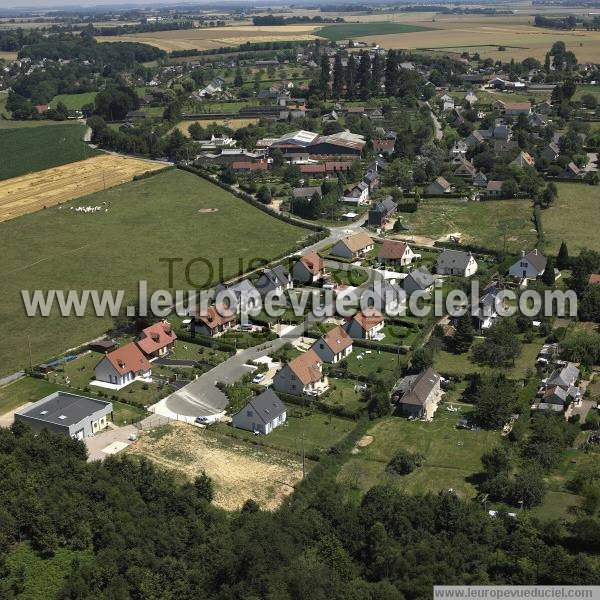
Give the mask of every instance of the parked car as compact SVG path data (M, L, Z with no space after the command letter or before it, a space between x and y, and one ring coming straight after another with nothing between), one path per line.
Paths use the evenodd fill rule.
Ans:
M205 424L209 423L209 418L205 416L199 416L195 418L195 423L201 424Z
M252 382L256 384L260 383L265 377L265 374L263 373L259 373L253 378Z

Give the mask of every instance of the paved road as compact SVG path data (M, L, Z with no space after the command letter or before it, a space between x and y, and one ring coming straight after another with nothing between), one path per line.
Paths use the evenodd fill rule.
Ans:
M213 417L224 412L228 403L227 397L216 385L217 383L232 384L252 370L248 363L260 357L273 353L288 343L300 337L314 324L325 319L309 313L305 321L289 330L282 337L239 352L238 353L172 394L152 408L157 414L163 414L174 418L204 416ZM331 243L330 239L339 239L348 234L343 231L335 231L332 236L308 248L304 249L303 254ZM371 285L377 275L373 270L369 270L369 278L365 283L355 289L357 297Z

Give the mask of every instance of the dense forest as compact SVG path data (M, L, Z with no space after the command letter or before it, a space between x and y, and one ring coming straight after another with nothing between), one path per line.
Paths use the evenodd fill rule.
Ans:
M42 556L49 557L62 547L85 554L87 560L74 560L67 571L59 598L225 599L388 600L430 598L434 583L593 584L599 579L598 563L581 552L599 552L600 533L597 522L586 518L567 526L557 523L542 525L520 512L516 519L503 514L491 519L478 504L462 502L451 493L412 497L387 487L372 488L359 504L348 504L334 481L339 450L323 458L283 507L271 514L249 500L239 513L225 513L211 505L212 482L204 475L192 483L180 484L170 475L147 462L111 456L102 463L86 463L84 444L63 436L44 433L34 437L22 424L0 431L0 597L17 598L25 573L8 569L6 558L25 542Z

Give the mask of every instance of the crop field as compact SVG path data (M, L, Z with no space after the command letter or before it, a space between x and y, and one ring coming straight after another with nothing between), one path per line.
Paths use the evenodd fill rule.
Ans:
M202 50L230 46L235 46L247 42L306 40L314 38L313 32L319 25L305 24L298 25L270 26L257 26L247 25L227 27L155 32L140 34L132 34L121 36L101 36L96 38L100 42L135 41L152 45L166 51L195 49Z
M417 25L391 22L383 21L384 22L361 23L348 23L337 25L329 25L324 27L315 33L319 36L334 41L359 38L376 35L391 35L429 31L433 28Z
M460 234L463 242L472 242L484 247L496 250L503 249L505 241L507 251L515 252L532 247L537 237L533 224L531 203L526 200L509 200L478 202L463 202L457 199L427 199L422 200L416 213L400 213L400 218L407 229L399 238L409 239L413 236L422 236L433 239L449 234Z
M600 251L600 239L597 228L597 221L600 205L600 187L573 183L558 183L559 194L558 198L550 208L542 212L542 223L548 250L554 252L558 251L562 240L566 242L571 254L576 255L581 248L587 248Z
M475 487L467 480L482 469L480 456L499 442L500 436L498 432L481 430L475 431L458 429L456 425L459 417L471 409L463 405L458 413L447 412L443 404L431 422L413 421L398 417L388 417L380 420L369 429L365 438L366 445L358 444L353 457L342 468L337 480L349 487L351 495L358 497L372 486L378 484L389 483L409 493L435 493L452 488L461 498L472 498L475 494ZM422 453L425 458L423 465L407 476L392 475L386 472L386 466L398 449Z
M17 59L17 52L10 52L0 51L0 60L12 61Z
M61 102L70 110L76 110L80 109L87 104L93 103L98 92L84 92L86 93L70 94L60 94L56 96L51 100L50 105L52 108L56 108L57 104Z
M183 133L187 135L189 134L189 126L197 122L204 127L211 125L221 125L236 130L258 122L258 119L254 118L233 118L229 119L205 119L207 120L199 119L179 122L176 127Z
M159 261L162 256L182 259L173 270L173 288L184 290L204 287L237 274L240 259L245 267L254 256L270 259L286 251L306 235L306 230L279 221L199 177L180 171L170 170L152 177L102 191L60 207L56 206L0 224L3 257L0 269L0 316L3 326L3 342L0 352L0 372L7 375L28 363L27 336L29 332L34 365L102 334L112 323L111 316L95 317L89 309L84 317L71 317L68 322L55 311L47 318L30 319L25 315L20 290L50 289L71 290L124 290L124 303L135 301L139 279L148 280L148 290L169 288L167 263ZM189 260L203 257L212 266L210 271L205 263L191 264L189 271L191 283L186 282L185 268ZM101 211L91 214L79 213L69 207L103 206Z
M215 486L214 504L227 510L239 510L247 499L252 499L258 502L263 509L274 510L293 490L293 486L301 480L302 469L299 461L287 454L279 454L272 449L266 450L244 441L181 423L174 423L160 428L156 432L143 434L137 442L128 447L127 454L148 458L159 465L175 472L184 480L192 480L204 471L213 479Z
M532 26L533 17L519 16L486 17L478 16L445 16L437 15L433 19L430 13L416 13L410 21L411 25L435 28L435 30L403 33L381 33L365 37L363 41L370 43L375 42L386 48L425 49L433 49L448 53L477 52L484 58L500 59L506 62L512 58L519 60L532 56L542 60L554 41L559 39L565 42L567 48L575 53L580 62L595 61L600 53L600 32L586 31L557 31ZM500 46L506 47L504 51L498 50ZM416 15L422 15L422 19L417 19ZM358 36L352 39L363 40Z
M163 164L140 159L111 155L103 155L72 163L5 180L0 182L0 222L5 221L102 190L131 181L135 175L164 168Z
M29 173L82 160L100 153L89 148L83 139L85 129L83 125L64 124L53 127L33 127L25 129L0 130L0 155L2 159L0 163L0 180L16 177Z

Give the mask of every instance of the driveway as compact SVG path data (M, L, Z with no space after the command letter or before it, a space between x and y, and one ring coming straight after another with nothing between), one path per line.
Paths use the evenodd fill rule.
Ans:
M128 440L131 434L138 434L138 429L132 425L127 426L111 428L93 436L85 438L84 442L88 451L88 462L102 460L111 454L115 454L121 451L134 442Z

